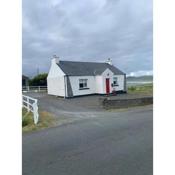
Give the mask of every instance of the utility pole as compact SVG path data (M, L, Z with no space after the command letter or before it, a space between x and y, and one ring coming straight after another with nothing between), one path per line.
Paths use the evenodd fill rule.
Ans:
M39 67L37 67L37 75L39 75Z

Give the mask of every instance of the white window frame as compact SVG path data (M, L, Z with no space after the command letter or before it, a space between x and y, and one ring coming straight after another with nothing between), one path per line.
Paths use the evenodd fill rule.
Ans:
M87 89L88 88L87 83L88 83L88 79L79 79L79 87L80 90L85 89ZM82 88L80 85L80 84L82 84Z
M118 83L118 77L113 77L113 86L119 86Z

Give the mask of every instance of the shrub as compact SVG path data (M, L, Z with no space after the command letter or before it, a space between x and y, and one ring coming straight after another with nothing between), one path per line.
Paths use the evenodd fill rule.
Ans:
M29 81L29 85L32 86L47 86L47 78L48 74L46 73L42 73L44 74L40 74L36 76L32 79Z
M28 125L28 121L24 119L22 122L22 127L27 126Z
M33 124L33 118L31 113L28 113L27 115L23 117L22 122L22 127L24 127L28 125Z

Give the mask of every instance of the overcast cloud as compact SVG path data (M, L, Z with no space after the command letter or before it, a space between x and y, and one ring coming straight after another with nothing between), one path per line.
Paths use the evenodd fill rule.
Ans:
M38 66L40 72L48 72L52 55L56 54L58 56L63 60L86 61L104 61L108 58L112 58L113 64L128 74L136 73L141 71L147 74L152 71L152 0L73 0L23 0L23 73L29 76L36 74Z

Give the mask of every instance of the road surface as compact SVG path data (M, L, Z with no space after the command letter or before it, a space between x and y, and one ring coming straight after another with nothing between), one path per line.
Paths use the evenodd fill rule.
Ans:
M114 111L87 118L76 122L58 127L47 129L37 132L23 135L23 175L152 175L153 163L152 155L153 147L153 130L152 107L148 108L142 108L140 109L134 108L128 111L118 112Z

